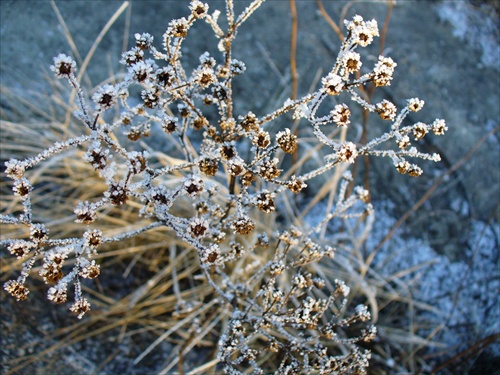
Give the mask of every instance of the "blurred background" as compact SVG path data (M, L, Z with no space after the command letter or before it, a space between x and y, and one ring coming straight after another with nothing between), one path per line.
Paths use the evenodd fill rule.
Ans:
M424 109L409 119L428 123L437 118L445 119L449 130L445 137L426 137L421 149L442 154L442 163L423 164L424 175L417 179L399 175L387 160L362 161L356 170L356 179L370 186L376 218L372 234L365 245L366 256L373 258L370 266L389 284L405 289L414 306L404 313L381 310L394 324L414 330L423 340L411 342L414 373L461 373L480 374L495 373L500 366L500 287L499 214L500 150L499 146L500 96L499 1L398 1L392 6L386 1L322 1L323 13L318 1L296 1L298 19L297 50L298 96L318 86L319 78L327 74L335 61L340 42L325 13L338 25L358 13L365 19L375 18L381 27L389 20L382 54L393 58L398 64L391 86L374 91L373 103L387 98L402 108L406 99L417 97L425 101ZM60 94L61 86L54 85L49 67L53 57L60 53L72 54L79 66L88 61L84 84L91 89L113 76L118 79L124 68L118 64L121 52L132 45L134 32L147 32L154 36L158 48L169 20L187 15L187 1L4 1L0 5L0 114L3 124L47 120L47 101ZM246 63L247 72L235 81L235 96L245 99L236 103L236 113L242 114L251 110L259 116L276 108L292 95L290 53L292 21L289 1L266 1L243 26L236 40L234 57ZM17 358L37 354L54 344L55 337L48 334L65 326L65 312L44 302L44 292L30 304L16 304L2 292L2 366L4 373L15 367ZM104 356L81 342L46 353L63 373L135 373L125 358L129 348L103 346ZM201 53L207 50L217 57L217 42L207 27L193 28L184 50L186 66L196 66ZM363 52L365 64L376 61L379 53L380 39ZM380 134L384 125L374 119L367 127L369 136ZM325 181L318 181L308 189L309 200ZM208 1L211 9L224 9L224 1ZM105 361L116 349L121 353L122 360ZM236 1L236 14L246 7L248 1ZM9 157L1 140L1 162ZM377 373L399 373L388 365ZM399 337L393 332L384 332L382 327L380 337ZM151 359L141 371L155 371ZM33 367L42 373L48 361ZM400 336L401 345L407 345L402 328ZM65 353L64 358L55 356L50 353ZM363 121L359 112L353 121Z

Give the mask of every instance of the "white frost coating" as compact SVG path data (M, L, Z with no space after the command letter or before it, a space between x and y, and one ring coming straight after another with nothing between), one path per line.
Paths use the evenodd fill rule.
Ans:
M495 16L486 18L484 13L475 9L472 5L467 2L443 2L437 5L436 10L438 15L441 20L449 22L453 28L453 35L463 41L466 41L469 45L482 51L481 62L486 66L500 71L500 64L498 64L499 49L498 40L498 28L495 22Z

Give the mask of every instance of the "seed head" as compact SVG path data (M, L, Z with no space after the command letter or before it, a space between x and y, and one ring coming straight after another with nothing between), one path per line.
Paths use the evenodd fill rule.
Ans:
M244 117L239 117L240 123L240 124L244 130L248 132L253 131L255 132L259 130L258 124L258 120L254 113L250 112Z
M14 184L12 189L15 196L24 197L28 196L31 192L32 192L33 188L31 184L26 178L23 177L14 181Z
M358 154L355 144L351 142L346 142L344 143L343 143L338 152L338 157L340 161L345 162L353 163L355 160Z
M262 149L267 147L270 145L271 141L270 136L268 132L263 130L261 130L253 137L252 142L253 144Z
M394 70L397 65L392 59L387 57L379 56L379 59L373 71L372 81L374 82L376 86L389 86L391 81L393 77Z
M169 26L165 35L171 37L184 38L188 35L187 34L189 27L187 20L183 17L182 18L173 20L169 23Z
M28 288L26 287L22 284L17 281L13 280L9 280L11 281L7 281L4 285L4 289L10 294L18 300L18 301L26 299L29 292Z
M290 129L286 128L285 130L277 133L276 137L276 141L280 147L285 153L289 153L290 154L294 153L297 148L297 137L296 135L291 133Z
M20 161L12 158L5 162L6 169L5 172L8 177L12 179L19 179L23 177L24 176L25 168L25 164Z
M191 236L196 238L204 236L209 227L209 225L208 221L204 219L199 217L194 217L190 222L188 228L189 232Z
M84 244L85 247L89 247L90 249L94 250L102 244L102 231L98 229L92 229L94 230L89 230L87 231L83 234Z
M362 63L360 60L360 54L352 51L349 51L342 56L342 63L344 68L347 72L352 73L359 71L361 67Z
M208 176L215 176L218 170L218 161L215 159L207 157L205 157L199 161L199 165L200 171L204 174Z
M416 141L421 139L426 135L428 131L428 127L425 123L419 122L413 126L413 135Z
M148 33L142 33L144 34L135 33L134 36L136 40L136 45L139 49L144 50L151 48L153 41L154 38Z
M332 118L333 122L335 122L339 127L346 126L350 123L350 118L351 112L349 108L346 104L339 104L334 107L330 114Z
M205 17L207 13L209 8L208 4L204 3L200 1L192 1L189 7L190 11L191 9L191 14L196 18L203 18Z
M143 50L138 47L133 47L132 49L123 53L121 57L120 63L124 65L131 66L144 59L144 54Z
M397 110L396 106L391 102L387 100L384 99L384 100L376 105L377 111L380 117L384 120L394 120L396 116Z
M293 175L287 185L287 186L289 189L291 191L296 194L297 194L303 189L307 187L307 185L302 179L298 178L294 175Z
M92 279L97 277L100 273L100 265L96 265L95 260L93 260L89 262L84 266L83 266L79 273L80 277Z
M185 179L183 184L183 188L186 194L193 198L197 196L203 192L204 188L204 182L199 177L193 176L192 177Z
M232 223L231 227L238 233L243 235L247 235L251 233L254 230L255 226L254 222L247 216L240 216Z
M448 127L446 125L445 120L440 119L436 119L432 124L432 131L437 135L443 135L448 129Z
M274 199L274 194L269 192L268 190L265 190L257 196L256 200L256 204L259 209L265 213L270 213L274 212L276 208L275 206Z
M64 54L60 54L54 58L54 64L50 68L55 74L57 78L67 78L75 74L76 70L76 62L70 57Z
M31 250L31 249L36 247L36 244L32 242L21 240L16 240L15 242L11 243L8 247L9 252L13 255L14 255L19 259L25 257Z
M78 319L81 319L85 313L89 311L91 306L87 299L83 298L79 298L81 299L76 300L74 304L70 307L70 311L75 314L77 315Z
M128 189L121 183L112 183L109 188L108 191L103 194L110 200L110 202L114 205L119 206L123 204L125 204L128 199Z
M77 206L74 211L77 217L76 222L78 223L82 223L89 224L95 221L97 216L96 208L95 205L89 202L79 202Z
M328 95L332 95L334 96L340 94L340 93L344 88L344 83L341 77L338 75L332 72L330 72L326 77L322 78L323 89Z
M412 98L407 100L407 105L409 110L413 112L417 112L421 110L423 107L425 103L424 101L417 98Z
M57 304L59 304L63 303L67 301L67 284L65 283L59 283L55 286L51 287L48 291L47 296L48 300L49 300Z

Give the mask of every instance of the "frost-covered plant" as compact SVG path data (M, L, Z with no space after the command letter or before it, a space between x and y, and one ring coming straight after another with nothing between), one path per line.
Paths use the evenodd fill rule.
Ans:
M171 231L198 254L200 278L212 288L216 296L211 302L228 316L227 324L221 327L218 357L227 373L236 374L251 367L256 374L275 372L282 374L311 373L365 373L370 354L355 343L372 341L376 332L375 327L362 325L371 318L365 305L359 305L352 311L346 311L349 289L342 280L329 280L316 273L314 265L334 255L336 244L323 245L314 237L320 226L333 219L362 218L372 213L367 190L358 186L349 194L350 173L345 171L334 210L316 227L279 230L279 221L271 228L261 225L265 217L281 212L284 197L301 193L311 179L353 162L363 155L389 157L399 173L420 176L423 170L411 160L420 159L439 161L439 155L420 152L412 145L430 132L440 136L447 128L443 119L429 123L402 124L409 113L419 111L425 102L415 98L399 109L387 100L370 105L359 88L369 84L389 86L396 64L391 58L380 56L371 70L362 71L361 55L355 49L369 45L378 34L377 21L364 21L360 15L345 23L348 31L331 71L322 79L320 89L297 100L289 100L270 114L235 113L232 81L245 71L245 64L232 56L232 46L239 28L264 0L254 0L238 17L234 13L232 0L226 0L227 31L218 24L219 10L209 14L208 5L198 1L191 1L189 17L172 20L163 37L163 50L157 49L150 34L135 34L136 45L122 55L121 63L127 67L127 73L122 82L100 86L93 95L90 106L75 74L77 67L74 59L63 54L56 57L51 68L57 77L66 79L76 92L78 108L74 115L84 126L81 135L55 144L34 157L23 160L10 159L6 164L6 175L13 180L12 192L22 201L22 212L0 216L1 223L30 229L25 239L8 238L1 241L14 256L25 260L20 276L4 284L4 289L20 301L26 299L29 292L26 281L36 262L41 260L39 275L49 284L48 299L56 303L67 302L69 286L74 287L74 301L69 309L80 318L92 307L82 292L81 280L98 277L101 271L95 257L101 247L162 228ZM93 168L107 187L100 198L80 201L74 208L75 221L83 225L78 237L52 238L49 226L34 217L32 199L38 188L30 183L30 170L68 149L80 150L84 161ZM312 131L317 141L330 149L321 167L298 174L286 174L281 167L295 160L289 155L300 153L301 134L286 128L272 134L270 125L289 113ZM349 127L352 108L343 102L325 110L327 98L343 98L379 116L389 124L384 135L361 145L354 140L341 141L327 135L331 127ZM182 62L182 46L193 24L200 21L208 22L219 41L220 59L203 52L196 68L188 73ZM112 207L133 206L138 217L149 219L140 229L109 235L99 227L101 213ZM161 150L146 150L142 138L161 133L172 145L167 159ZM190 313L195 305L204 301L179 301L177 315ZM117 110L120 114L118 121L111 117Z

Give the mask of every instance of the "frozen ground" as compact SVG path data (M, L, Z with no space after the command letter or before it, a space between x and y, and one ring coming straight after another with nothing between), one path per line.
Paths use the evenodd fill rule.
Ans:
M426 146L441 153L444 161L441 167L426 166L426 176L415 183L385 170L387 165L374 163L372 181L377 219L368 247L375 246L397 219L413 205L445 170L459 161L483 135L500 124L500 64L498 15L493 8L464 1L399 1L394 9L386 42L387 52L398 64L394 81L388 92L401 103L404 99L417 96L427 101L420 120L426 121L436 117L445 118L450 129L448 135ZM410 284L413 297L434 307L416 318L444 325L433 339L448 345L447 358L488 336L500 332L500 294L499 214L500 152L498 132L481 145L462 167L444 180L431 199L415 213L377 255L375 262L379 272L388 276L419 264L428 264L403 279ZM35 101L50 92L45 80L52 57L59 53L72 51L49 1L5 1L0 3L0 83ZM289 18L288 1L269 1L247 24L247 34L241 34L241 44L248 46L237 51L237 55L249 68L239 89L248 100L240 107L243 112L252 103L255 112L267 110L266 105L288 97L289 67L288 52ZM319 67L325 73L331 64L337 44L336 37L317 13L313 2L299 2L299 67L301 90L306 92ZM121 3L113 1L62 1L56 2L83 59L101 29ZM150 32L159 40L169 19L185 14L180 2L133 1L130 32ZM111 69L115 71L122 46L125 19L123 15L104 38L89 65L89 76L94 84L103 80ZM57 327L56 316L35 303L44 323L41 327L32 327L21 335L8 329L14 313L31 318L6 299L2 290L2 330L8 334L9 347L16 347L17 342L40 338L47 327ZM91 372L93 355L90 349L69 347L62 365L80 373ZM358 12L366 18L375 17L382 24L385 14L385 4L377 2L361 2L349 9L348 16ZM481 363L499 363L500 348L498 343L489 347L487 358L479 354L473 359ZM200 38L188 48L187 56L196 59L211 41ZM338 15L342 4L324 1L327 11ZM2 119L12 111L0 97ZM21 354L8 349L2 360ZM106 369L119 372L120 364ZM124 358L128 349L120 346ZM123 359L122 370L130 365Z
M375 259L375 269L388 278L397 273L409 269L415 270L400 279L408 283L410 292L414 299L429 305L429 311L421 312L415 319L422 322L433 321L434 328L439 327L438 333L433 336L432 340L448 344L450 352L462 351L484 338L500 332L499 306L500 278L500 254L499 250L500 232L497 225L474 220L470 224L470 230L464 244L464 253L461 259L451 260L447 256L439 254L425 239L402 235L401 230L392 238L389 245L384 246ZM368 240L368 248L373 248L382 239L380 235L395 224L395 220L382 208L392 205L387 202L380 202L381 209L378 210L372 237ZM500 354L500 341L487 350L491 361ZM433 333L430 329L422 335Z

